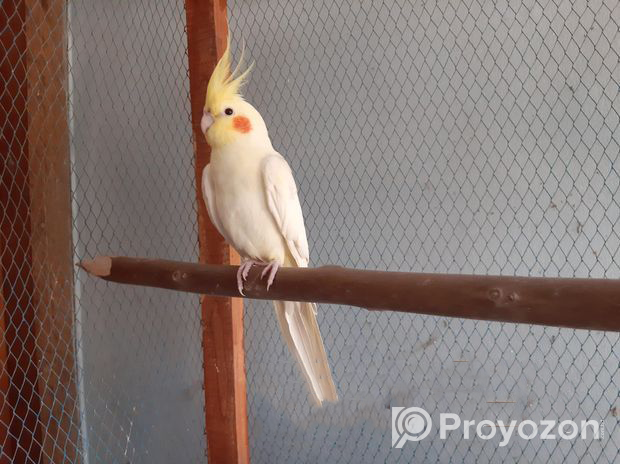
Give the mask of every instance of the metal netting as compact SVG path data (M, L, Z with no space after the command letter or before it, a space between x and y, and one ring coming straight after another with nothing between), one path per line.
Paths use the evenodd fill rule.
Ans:
M193 261L198 259L194 162L190 117L184 3L149 0L119 2L50 0L46 2L19 2L11 26L22 23L24 31L7 31L4 18L0 16L0 32L19 36L24 42L1 43L0 59L15 55L15 70L28 69L27 82L12 98L15 106L25 99L29 110L27 132L29 151L13 149L27 164L1 163L2 194L10 189L18 211L0 210L0 223L25 231L13 242L27 248L26 223L42 217L49 221L70 217L63 240L52 242L38 224L32 223L33 244L37 234L40 249L54 259L49 264L45 255L33 257L32 269L23 269L24 256L3 244L3 262L10 273L1 274L5 298L17 289L18 310L28 314L22 318L4 316L16 334L8 339L0 324L3 346L16 353L13 366L2 363L0 376L20 381L3 393L0 420L0 462L30 462L133 463L206 462L200 309L198 296L124 286L110 286L72 270L74 261L101 253L156 256ZM55 211L43 196L63 181L68 193L63 211ZM57 150L70 152L70 167L65 159L66 178L47 173ZM38 134L32 120L39 110L46 130ZM70 136L64 141L46 131L57 126ZM68 254L59 259L55 248L60 241L69 245ZM39 197L27 189L44 182L50 185L40 186ZM20 348L23 341L36 341L36 345ZM53 295L43 301L37 300L45 291ZM33 375L18 375L25 365ZM26 411L7 410L12 403ZM59 304L58 296L74 295L74 301L65 297ZM59 370L65 378L61 381L53 377ZM30 180L21 179L27 170ZM62 198L53 205L64 206Z
M256 64L244 93L265 118L275 147L289 160L298 183L311 251L311 265L333 264L390 270L542 276L619 277L620 100L620 7L616 0L581 0L334 2L269 0L254 2L228 1L233 51L244 41L247 54ZM144 1L52 1L29 4L0 19L1 108L8 114L1 136L0 193L7 202L0 211L2 272L0 343L0 462L18 454L17 462L36 462L34 449L40 449L41 462L128 463L205 462L203 378L199 305L197 296L102 283L72 270L72 261L103 253L197 261L196 211L183 2ZM341 401L318 410L310 404L305 384L280 335L271 304L246 301L245 340L251 461L258 463L321 462L615 462L620 454L617 425L620 357L614 352L618 334L384 313L320 305L319 322ZM395 450L391 447L391 406L421 406L432 415L451 411L469 419L604 420L605 434L601 440L511 440L509 445L451 434L444 441L435 435ZM70 223L50 226L61 208L69 208ZM52 162L66 144L71 165ZM41 432L34 441L27 439L33 422ZM63 175L72 187L63 195ZM21 35L8 29L23 25Z
M247 2L229 1L230 30L238 51L242 40L255 66L245 93L266 119L274 145L290 162L298 182L311 249L311 265L333 264L390 270L540 276L619 277L619 218L620 6L616 0L484 1L283 1ZM269 303L250 303L246 312L246 345L248 380L250 450L253 462L617 462L620 440L615 429L619 388L617 334L467 321L319 306L319 322L342 401L319 410L310 406L303 381L285 347ZM419 406L427 410L436 422L440 412L457 412L466 420L604 419L607 431L603 440L515 440L500 448L498 440L465 439L455 432L442 441L437 433L400 449L391 449L391 406Z
M77 257L93 256L100 253L198 261L194 161L190 120L184 2L159 2L155 0L112 2L90 1L72 2L69 19L71 76L74 225L74 248ZM205 462L204 403L199 296L132 287L106 285L81 273L77 276L76 287L82 359L84 406L82 427L88 438L87 450L91 462Z

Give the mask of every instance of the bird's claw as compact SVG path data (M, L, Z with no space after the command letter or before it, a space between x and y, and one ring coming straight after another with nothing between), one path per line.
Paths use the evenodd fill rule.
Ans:
M237 273L237 282L239 293L243 296L245 296L243 289L243 283L247 278L248 275L251 268L256 262L249 260L242 262L239 267Z
M261 274L261 280L268 274L267 285L267 291L273 283L278 270L280 266L275 260L269 263L263 263L251 260L247 260L240 264L237 273L237 284L239 293L243 296L245 296L243 289L243 282L246 281L250 271L253 265L266 264L266 265Z
M241 268L240 268L237 273L237 284L239 293L243 296L245 296L244 292L243 291L243 281L241 272Z
M244 263L243 268L241 272L242 277L243 281L246 281L250 270L254 262L250 261Z
M275 261L272 261L264 268L261 274L261 279L265 277L268 273L267 288L268 291L273 282L279 268L279 263Z

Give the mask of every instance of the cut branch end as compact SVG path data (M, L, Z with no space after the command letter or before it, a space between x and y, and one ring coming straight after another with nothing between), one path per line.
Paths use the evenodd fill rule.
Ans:
M99 256L91 260L83 260L76 264L90 274L99 277L105 277L111 275L112 259L107 256Z

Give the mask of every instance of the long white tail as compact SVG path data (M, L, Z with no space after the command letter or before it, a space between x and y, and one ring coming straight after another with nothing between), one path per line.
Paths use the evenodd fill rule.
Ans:
M324 401L337 402L338 397L333 380L316 318L316 306L312 303L274 301L277 316L283 336L289 347L290 351L294 354L305 377L310 390L316 402L321 406Z

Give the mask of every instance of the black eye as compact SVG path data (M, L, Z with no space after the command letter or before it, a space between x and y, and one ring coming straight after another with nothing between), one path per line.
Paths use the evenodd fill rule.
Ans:
M232 115L233 113L233 112L232 108L226 108L224 112L225 112L226 115Z

